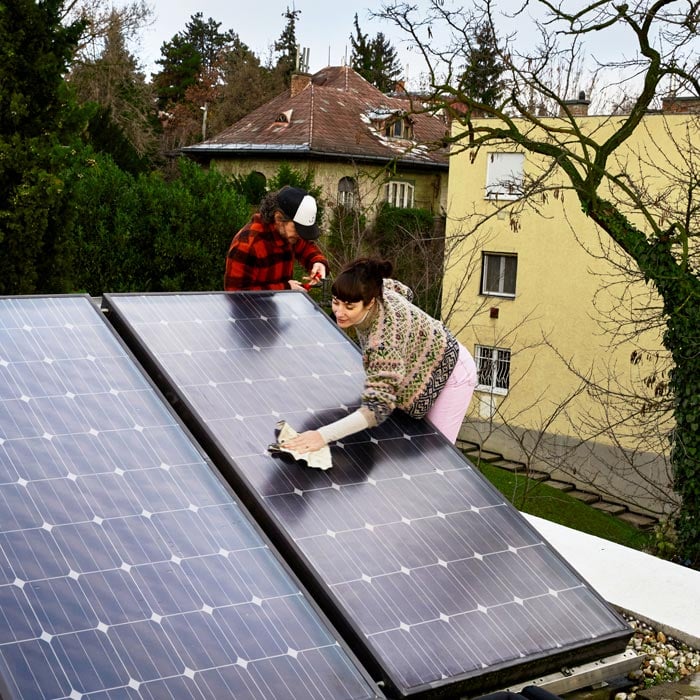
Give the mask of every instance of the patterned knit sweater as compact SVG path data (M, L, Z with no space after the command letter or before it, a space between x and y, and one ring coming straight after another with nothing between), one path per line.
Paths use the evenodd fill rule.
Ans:
M445 385L456 363L459 352L458 342L441 323L411 303L413 292L397 280L385 279L382 299L364 322L355 327L362 352L366 378L362 398L362 408L370 410L377 424L382 423L397 406L416 419L426 414Z

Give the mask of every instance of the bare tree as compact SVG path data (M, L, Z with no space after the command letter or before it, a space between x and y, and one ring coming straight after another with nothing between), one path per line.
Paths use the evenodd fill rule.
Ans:
M482 0L467 12L441 0L430 0L427 9L402 2L391 2L378 14L393 21L408 34L416 52L424 59L432 109L444 109L459 126L450 139L454 151L477 150L489 144L513 143L545 164L542 174L519 192L527 201L547 190L550 173L564 174L567 189L574 193L586 215L630 257L647 283L653 286L662 302L663 341L672 363L668 386L673 398L674 426L670 437L674 485L683 501L676 519L681 554L691 566L700 566L700 352L700 282L697 271L697 211L693 205L684 212L656 206L625 154L627 141L642 126L645 114L660 98L688 93L700 97L700 65L693 47L698 37L700 2L688 0L637 0L631 3L596 0L572 10L570 3L541 0L523 0L512 14L520 24L519 37L530 35L523 26L530 21L540 42L532 49L518 47L514 33L501 42L501 58L508 70L508 87L498 105L481 104L461 90L457 79L467 38L483 21L491 24L495 34L503 15L496 0ZM567 79L553 87L548 71L552 63L565 62L567 76L573 76L577 52L591 36L625 31L635 50L614 60L600 61L594 71L618 97L622 94L627 106L613 129L602 119L596 128L586 125L570 102L580 87ZM538 104L557 106L557 119L543 119ZM691 176L684 184L697 203L697 180ZM697 125L688 127L697 139ZM618 38L611 46L625 46Z
M139 68L137 60L127 49L125 19L124 14L114 10L104 19L105 23L100 20L100 32L105 32L100 38L101 52L94 58L87 58L84 53L82 59L74 62L68 78L81 101L97 103L105 110L112 123L116 125L139 156L153 155L157 147L157 140L154 130L155 105L153 92Z
M433 316L440 317L442 306L440 302L446 241L445 237L444 218L441 212L434 213L435 202L417 201L413 208L392 207L385 199L385 184L396 164L390 163L386 169L356 165L351 175L346 175L336 201L327 202L329 237L325 246L332 269L339 269L348 262L362 255L377 255L392 261L395 275L413 289L418 305ZM439 192L439 175L430 183L432 191Z
M645 285L642 273L631 258L601 230L594 245L578 235L572 224L571 233L590 256L599 260L588 272L598 277L598 288L593 303L601 334L608 339L610 348L632 347L627 365L605 364L597 374L586 373L559 354L559 358L585 387L587 393L600 410L569 417L570 433L577 438L543 458L549 464L582 480L602 494L615 497L615 480L625 480L627 501L664 519L676 515L680 506L679 496L668 488L673 482L670 448L674 425L675 395L669 390L673 367L671 354L663 348L661 340L667 323L655 288ZM647 122L640 125L645 134L634 151L628 152L616 167L628 172L638 200L659 220L685 220L690 231L696 231L700 205L697 194L700 171L700 150L692 132L673 130L664 121L667 148L651 150L650 145L658 135L649 132ZM606 469L593 471L589 468L592 446L601 436L612 446ZM687 256L693 268L697 269L700 250L691 240ZM629 203L612 191L611 196L619 207L625 208ZM603 264L607 271L600 274ZM626 215L635 216L631 209Z
M103 53L107 39L115 23L115 17L121 29L122 34L128 41L137 40L141 31L153 23L153 9L143 0L136 0L115 8L114 4L105 0L71 0L64 5L62 19L65 24L79 20L86 22L86 28L77 47L75 60L79 63L85 61L95 61Z

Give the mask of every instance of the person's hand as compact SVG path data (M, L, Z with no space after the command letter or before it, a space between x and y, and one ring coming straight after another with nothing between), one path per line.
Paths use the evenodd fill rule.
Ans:
M327 444L319 431L313 430L303 432L293 438L280 443L284 448L302 454L319 450Z
M326 278L326 268L324 264L320 262L315 262L311 270L310 277L312 279L322 280Z
M301 279L305 280L301 286L307 291L313 287L318 285L319 282L319 278L315 276L305 276Z
M306 290L302 283L301 283L293 279L288 281L289 286L291 290L300 291L306 291Z

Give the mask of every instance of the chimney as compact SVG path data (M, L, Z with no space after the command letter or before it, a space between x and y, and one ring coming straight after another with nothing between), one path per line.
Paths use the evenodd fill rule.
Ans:
M573 117L588 116L588 108L590 104L590 100L587 100L584 91L580 91L577 100L572 100L564 101L560 109L559 117L563 117L567 116L567 112L565 111L564 107L568 108L568 111Z
M310 83L311 79L311 75L307 73L293 73L291 76L291 82L290 87L291 93L291 97L295 97L297 95Z
M700 114L700 97L696 96L677 96L673 95L662 99L662 112L669 114Z

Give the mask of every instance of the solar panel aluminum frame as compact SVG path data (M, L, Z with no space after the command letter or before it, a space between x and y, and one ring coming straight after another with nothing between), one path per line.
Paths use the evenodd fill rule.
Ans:
M226 494L231 497L231 502L240 513L256 539L270 554L291 586L297 590L311 614L308 619L317 621L320 629L325 629L347 662L347 667L355 669L355 692L362 682L368 694L361 696L367 700L382 700L384 694L350 648L278 550L221 473L171 404L165 397L154 380L144 369L125 341L116 331L113 325L107 321L98 301L85 294L63 294L59 295L17 295L0 296L0 301L11 300L28 301L49 299L86 299L97 323L118 345L124 356L154 395L155 401L172 420L172 426L183 432L182 436ZM12 689L11 679L0 674L0 699L11 700L17 696ZM142 697L137 690L131 688L129 696ZM299 625L304 620L295 618L289 621ZM37 673L39 668L31 668L32 674ZM104 688L105 697L111 690ZM280 679L269 679L272 684ZM10 615L16 614L12 610L6 612ZM0 347L0 360L2 356L2 347ZM337 675L333 678L337 683Z
M119 299L134 294L104 294L103 305L109 319L168 398L238 495L272 540L356 654L389 697L420 699L474 696L572 666L623 651L632 632L623 618L619 617L619 628L586 644L578 644L555 653L550 652L528 656L527 675L523 675L524 667L510 662L492 666L487 669L454 676L448 679L408 687L398 681L378 656L345 608L324 582L322 574L313 566L282 523L268 509L254 486L250 483L169 372L158 359L119 307ZM253 291L233 293L253 298L281 294L303 294L298 292L272 292ZM418 433L432 431L428 420L418 421L405 417L406 424L418 426ZM440 437L447 449L469 464L467 458L445 439ZM225 292L191 292L178 296L217 295L231 295ZM543 539L525 519L521 517L523 529ZM572 570L570 565L552 547L552 555L565 567ZM329 318L329 323L346 342L353 344ZM176 293L154 293L140 296L178 295ZM485 486L503 499L487 481ZM373 429L375 435L381 434L383 426ZM604 606L608 605L591 589ZM319 307L307 297L309 304ZM361 352L356 348L359 362ZM582 583L589 585L577 574Z

